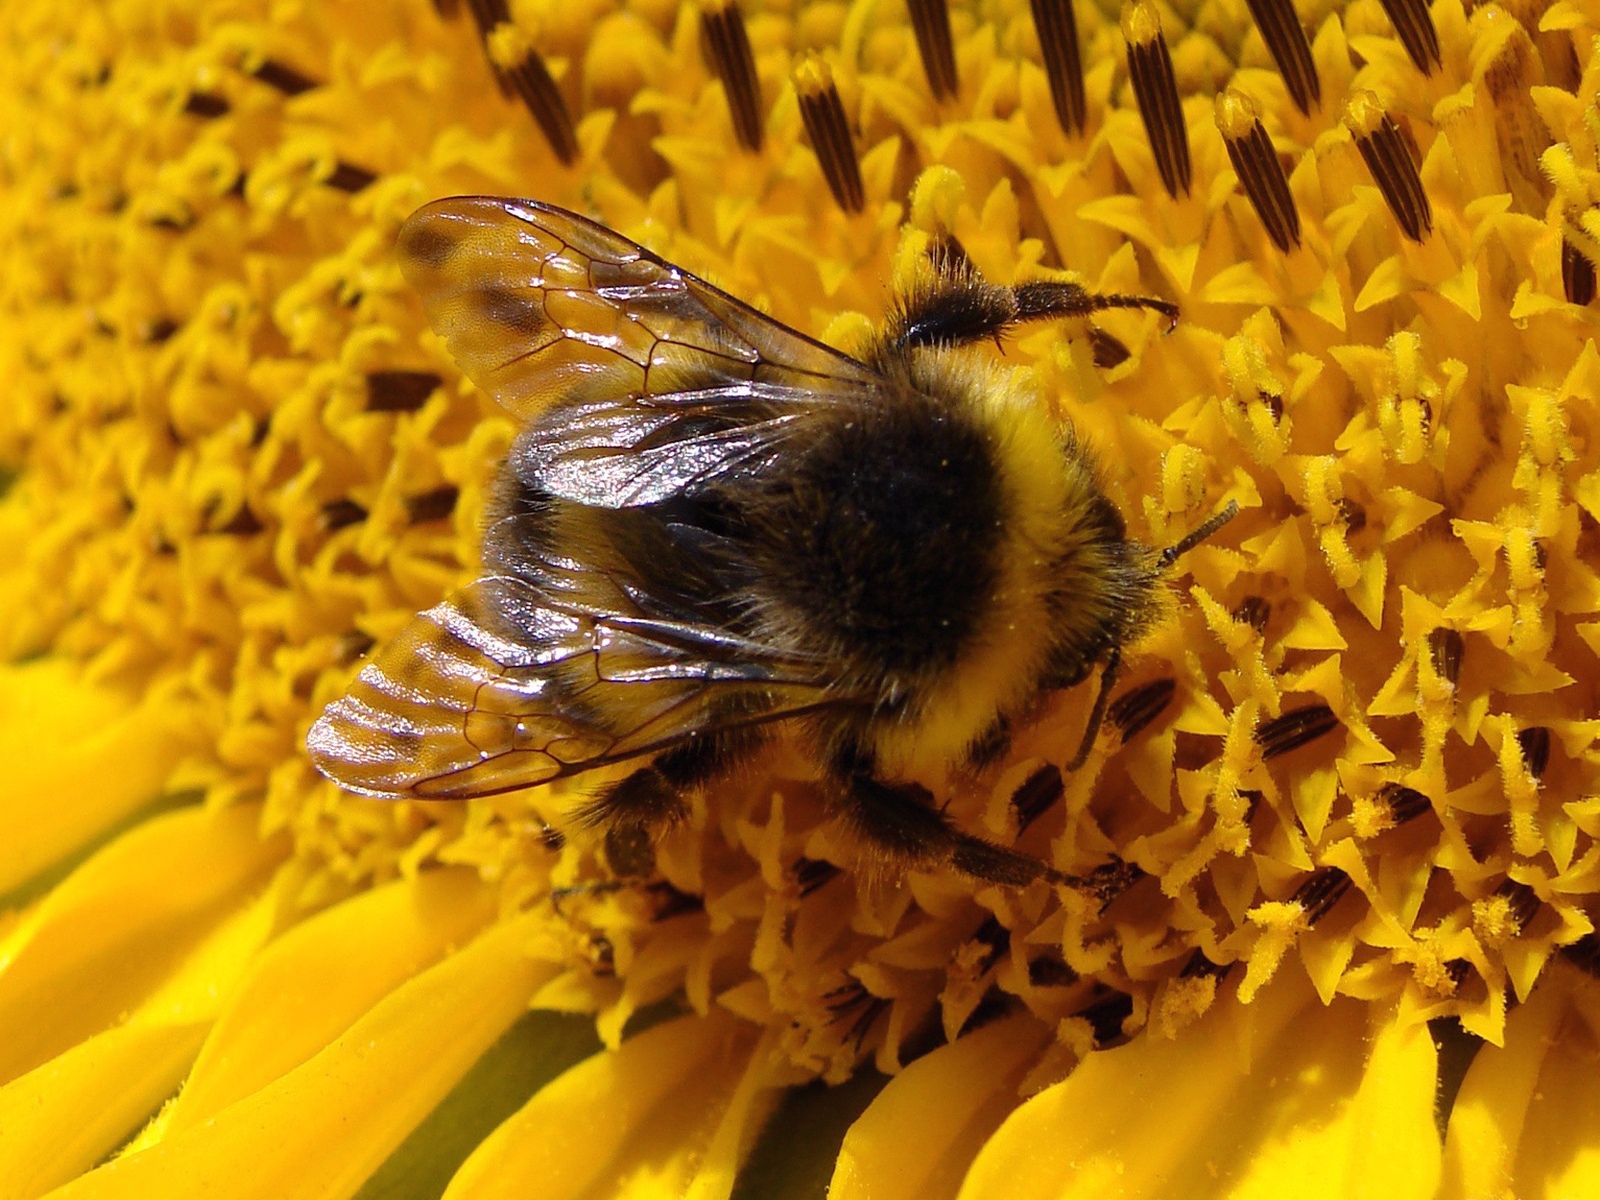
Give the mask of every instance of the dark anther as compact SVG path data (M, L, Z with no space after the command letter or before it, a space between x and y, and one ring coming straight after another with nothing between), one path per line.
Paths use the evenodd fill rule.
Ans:
M1030 984L1036 987L1065 987L1077 982L1079 975L1064 960L1052 953L1048 952L1028 961L1028 974Z
M1127 361L1132 353L1118 338L1099 328L1091 326L1088 334L1094 364L1097 369L1109 370L1118 366Z
M1133 0L1123 8L1121 24L1126 45L1130 79L1163 184L1169 196L1187 195L1191 188L1191 163L1188 137L1169 49L1161 29L1159 13L1149 0Z
M202 92L191 92L186 99L183 110L186 114L209 119L220 117L228 113L231 107L227 99L218 95Z
M247 505L241 505L235 514L225 523L215 529L215 533L239 536L251 536L262 532L265 527L260 520Z
M360 659L375 647L377 641L369 635L359 631L349 631L338 638L335 648L335 659L341 665L348 665Z
M659 922L687 913L704 911L704 902L701 896L681 891L665 881L656 881L644 886L643 891L650 901L650 921Z
M420 524L446 518L453 512L460 492L454 485L445 485L406 498L405 504L411 524Z
M1433 805L1427 796L1416 790L1397 783L1388 783L1378 790L1376 799L1388 808L1392 821L1397 826L1408 822L1431 810Z
M1305 914L1307 925L1313 926L1323 919L1350 887L1351 883L1350 877L1340 869L1332 867L1323 867L1314 872L1299 886L1290 901L1300 906Z
M790 870L796 882L799 894L802 898L811 895L841 873L841 869L831 862L801 857Z
M571 165L578 158L578 147L572 118L563 98L541 55L531 47L521 61L501 73L503 77L524 104L539 126L556 157L565 165Z
M1251 100L1237 89L1229 88L1218 95L1215 105L1215 119L1231 162L1248 199L1269 236L1280 251L1287 252L1300 245L1300 219L1282 164Z
M942 102L957 95L959 83L947 0L906 0L920 57L934 98Z
M1104 1048L1123 1039L1125 1035L1124 1024L1133 1012L1133 996L1120 992L1112 992L1075 1015L1089 1022L1097 1048Z
M537 836L538 841L542 848L553 853L559 853L566 845L566 836L561 830L553 826L541 823Z
M1291 0L1247 0L1247 6L1283 78L1292 99L1301 113L1309 115L1312 105L1320 103L1320 83L1305 30L1298 17Z
M1457 989L1464 983L1472 968L1470 961L1465 959L1458 958L1450 960L1443 964L1446 972L1451 981L1453 987Z
M1517 736L1523 760L1534 780L1541 780L1548 764L1551 745L1551 733L1548 727L1534 726L1520 731Z
M1342 498L1337 502L1340 518L1345 526L1347 533L1354 534L1359 532L1367 526L1367 513L1365 507L1358 502L1347 498Z
M853 1043L856 1051L860 1051L867 1035L875 1022L889 1006L889 1000L874 997L853 1024L848 1036Z
M1568 240L1563 237L1562 246L1562 273L1564 293L1569 302L1582 306L1587 305L1593 300L1596 293L1596 270L1591 260Z
M144 341L148 344L156 345L166 342L175 334L179 327L177 323L171 319L163 317L153 320L146 325L143 331Z
M858 156L842 101L826 62L819 57L812 55L804 58L795 69L792 76L805 129L831 193L842 210L856 214L864 208L865 198Z
M1271 614L1271 603L1259 595L1250 595L1243 598L1232 611L1231 616L1234 621L1251 626L1259 634L1264 634Z
M1539 909L1541 901L1532 887L1506 878L1497 889L1495 894L1507 902L1511 918L1515 923L1519 932L1527 927Z
M835 1020L868 998L868 994L864 985L858 979L850 978L843 984L822 994L824 1007Z
M319 84L288 65L271 59L264 59L253 73L256 79L288 96L295 96L315 88Z
M1427 637L1427 645L1431 663L1436 673L1453 687L1458 683L1464 655L1464 641L1460 633L1453 629L1442 627L1432 630Z
M1402 43L1415 66L1425 75L1441 64L1440 48L1436 29L1431 16L1428 0L1381 0L1382 6L1391 20Z
M1170 677L1150 681L1126 692L1115 700L1107 710L1106 719L1121 730L1124 745L1154 720L1170 705L1176 690L1176 681Z
M1398 127L1371 92L1359 90L1352 94L1345 107L1343 122L1354 138L1359 151L1392 213L1406 236L1417 242L1423 241L1431 231L1433 222L1431 207L1424 189L1410 148Z
M394 370L369 372L366 377L368 395L367 410L371 412L406 412L418 410L441 384L441 378L432 372Z
M324 532L333 532L365 520L368 514L367 510L359 504L347 498L340 498L324 504L320 513L320 523Z
M987 972L1009 949L1011 933L995 916L990 915L972 936L969 940L984 947L984 953L975 973L978 977Z
M340 161L325 182L331 187L351 194L358 193L376 181L377 175L363 168Z
M1087 116L1081 51L1072 0L1030 0L1031 10L1040 41L1044 65L1056 114L1063 129L1071 136L1084 132Z
M759 152L764 138L760 86L745 21L736 0L711 0L701 8L702 44L711 67L723 84L737 139L746 150Z
M1146 872L1135 864L1113 857L1110 861L1096 868L1077 882L1078 886L1085 887L1101 901L1102 907L1107 906L1123 894L1135 883L1146 876Z
M1255 739L1261 747L1263 759L1271 759L1306 745L1339 727L1341 723L1328 705L1316 704L1286 712L1262 724L1255 732Z
M1045 764L1032 772L1013 793L1011 800L1012 807L1017 816L1019 829L1025 829L1043 813L1060 800L1064 792L1064 783L1060 769L1053 764Z
M1563 953L1567 960L1590 976L1600 978L1600 933L1590 932L1564 948Z

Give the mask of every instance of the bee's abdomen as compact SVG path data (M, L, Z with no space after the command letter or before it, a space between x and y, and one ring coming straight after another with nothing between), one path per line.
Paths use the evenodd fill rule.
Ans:
M922 396L899 396L894 403L863 409L829 423L793 457L752 515L752 527L762 560L762 606L822 653L843 656L861 671L897 674L935 670L955 662L981 623L996 584L1003 501L993 436L974 419Z

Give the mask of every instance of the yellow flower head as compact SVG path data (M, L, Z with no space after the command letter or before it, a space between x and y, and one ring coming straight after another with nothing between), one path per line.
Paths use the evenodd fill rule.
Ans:
M88 9L19 1L0 13L0 646L0 743L12 768L0 814L0 1196L346 1196L419 1178L452 1196L804 1195L818 1169L836 1196L1594 1195L1600 867L1600 575L1600 365L1593 312L1600 247L1600 12L1578 1L1128 5L611 0L323 5L125 1ZM485 500L516 427L454 364L394 262L400 224L427 200L458 194L527 196L588 215L804 332L851 351L953 237L983 277L1006 286L1045 278L1176 304L1178 325L1134 307L1024 329L1003 347L971 351L1087 444L1133 538L1172 546L1231 499L1241 515L1183 558L1160 623L1126 654L1105 727L1083 768L1064 772L1093 705L1093 681L1051 698L987 770L919 780L956 827L1048 863L1068 881L988 886L947 869L885 869L830 818L825 786L798 740L696 799L691 816L657 839L601 835L573 817L605 773L461 804L343 795L310 767L305 730L375 648L476 571Z

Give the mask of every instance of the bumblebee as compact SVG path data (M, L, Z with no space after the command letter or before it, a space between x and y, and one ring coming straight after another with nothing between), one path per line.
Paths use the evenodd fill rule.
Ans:
M440 200L412 215L399 234L400 265L462 370L521 423L500 473L482 548L486 574L411 622L312 726L307 744L315 766L348 791L393 798L459 799L526 787L621 762L639 764L588 800L583 816L615 834L651 833L683 816L689 794L747 761L780 724L799 725L815 747L831 809L863 843L908 868L944 866L1003 886L1064 877L1042 862L957 829L908 776L996 757L1015 723L1044 692L1078 686L1099 668L1098 694L1071 769L1088 757L1126 646L1152 626L1175 559L1235 514L1233 505L1165 551L1131 540L1088 451L1020 391L958 349L1030 322L1135 306L1176 318L1170 303L1042 281L1007 288L983 280L952 241L940 245L927 279L899 302L866 351L853 358L796 332L584 216L531 201L473 197Z

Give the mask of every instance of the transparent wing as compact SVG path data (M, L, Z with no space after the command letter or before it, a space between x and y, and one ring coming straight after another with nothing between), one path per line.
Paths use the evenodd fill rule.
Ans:
M820 398L877 382L869 368L781 324L604 227L568 211L526 200L462 197L435 201L411 216L399 234L399 257L405 277L422 296L431 325L444 337L453 356L475 383L515 415L525 419L558 404L589 401L663 400L686 394L740 396L753 384L769 397Z
M364 668L346 695L330 705L308 734L307 744L316 767L347 790L387 798L463 799L529 786L661 750L694 735L791 716L847 702L828 692L810 662L782 658L756 643L711 626L590 612L557 589L543 590L522 579L496 576L478 580L416 618Z

